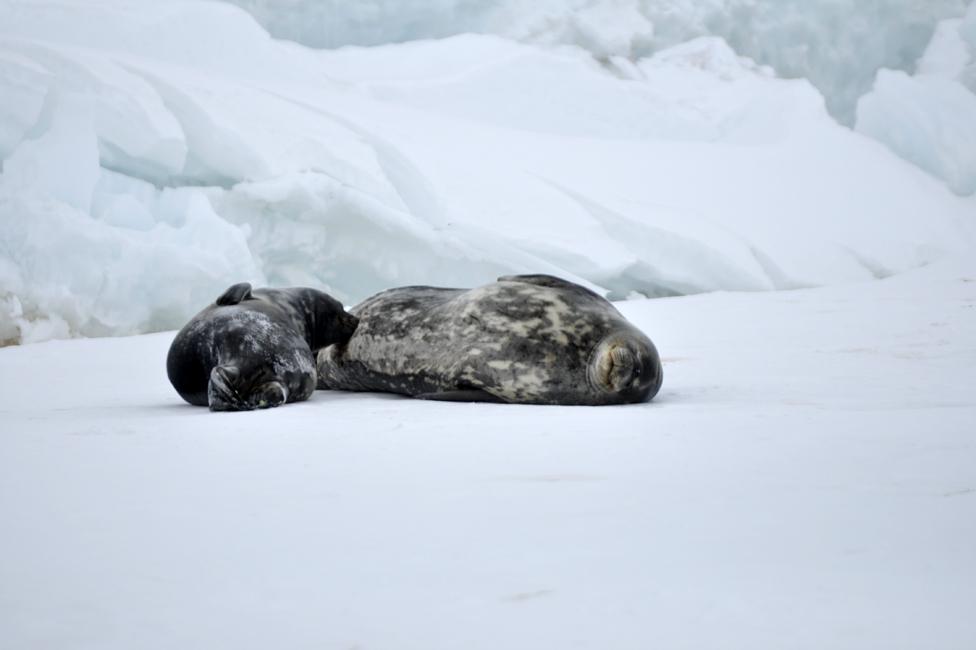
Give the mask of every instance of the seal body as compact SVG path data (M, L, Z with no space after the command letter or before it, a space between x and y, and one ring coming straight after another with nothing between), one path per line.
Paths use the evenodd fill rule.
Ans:
M213 410L247 410L277 406L284 403L306 400L314 390L316 382L315 353L322 347L347 340L355 329L358 321L346 312L337 300L315 289L303 288L251 290L251 284L241 283L231 287L212 304L195 316L176 336L170 347L167 359L167 374L174 388L190 404L208 406Z
M361 322L348 342L323 349L318 356L319 387L324 389L388 391L422 398L461 401L493 401L515 403L600 405L641 402L651 399L661 387L662 371L657 350L645 334L626 320L607 300L579 285L548 275L503 276L495 283L468 290L418 286L393 289L374 295L350 310Z

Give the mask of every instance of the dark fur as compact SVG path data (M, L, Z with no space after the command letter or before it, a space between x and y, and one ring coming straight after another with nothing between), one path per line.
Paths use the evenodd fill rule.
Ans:
M176 336L170 348L167 360L168 376L175 389L190 404L208 406L213 410L245 410L268 407L307 399L315 389L315 352L326 346L347 341L357 326L359 320L345 312L341 304L323 292L307 288L271 289L251 290L250 284L242 283L231 287L212 304L195 316Z

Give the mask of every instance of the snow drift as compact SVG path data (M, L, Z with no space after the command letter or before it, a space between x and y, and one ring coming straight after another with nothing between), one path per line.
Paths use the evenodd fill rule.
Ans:
M493 33L529 43L577 45L600 59L618 56L636 59L698 36L717 36L727 40L736 52L773 67L782 76L809 79L826 97L831 112L851 124L857 99L870 88L879 67L912 71L939 20L957 17L964 13L968 0L887 0L878 3L853 0L362 0L352 3L341 0L229 0L251 12L273 35L317 47L331 48L347 45L376 45L422 39L441 38L466 32Z
M332 0L229 0L252 13L273 35L317 47L374 45L428 38L440 38L465 32L494 33L523 42L547 46L574 45L605 63L614 58L636 60L703 34L721 37L739 54L772 67L780 77L808 79L825 97L828 111L843 124L854 125L859 114L858 130L886 144L896 153L946 181L954 192L968 196L976 190L973 156L976 100L957 85L931 79L932 64L943 66L947 56L960 79L971 91L976 83L976 68L972 64L976 34L973 4L967 0L887 0L881 3L840 0L446 0L414 2L383 0L349 3ZM859 99L874 88L873 92L857 112ZM917 70L926 72L926 78L907 79ZM970 13L963 26L967 3Z
M704 36L635 60L607 52L602 61L577 48L546 48L489 35L324 52L274 40L244 11L223 3L58 0L44 3L0 1L0 159L0 341L15 342L76 335L121 334L175 328L232 282L319 286L350 303L392 284L472 285L508 272L553 272L600 287L611 297L670 295L724 289L760 290L827 284L890 275L971 245L974 202L953 196L943 185L871 140L837 125L825 109L823 97L808 81L778 79L771 70L740 57L720 38Z

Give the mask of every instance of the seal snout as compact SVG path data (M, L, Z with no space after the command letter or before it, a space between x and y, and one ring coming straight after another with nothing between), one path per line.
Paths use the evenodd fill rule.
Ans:
M287 401L288 389L281 381L275 380L264 382L252 388L243 385L242 374L237 366L215 366L211 372L208 388L208 406L213 411L234 411L270 408L283 404Z
M622 345L612 347L609 354L610 360L608 371L608 383L614 391L619 392L631 387L640 380L641 364L636 356L628 347Z
M659 390L662 379L662 371L660 361L656 350L649 340L626 336L613 336L603 340L597 347L588 372L591 383L603 392L612 394L611 401L630 403L642 402L651 399Z

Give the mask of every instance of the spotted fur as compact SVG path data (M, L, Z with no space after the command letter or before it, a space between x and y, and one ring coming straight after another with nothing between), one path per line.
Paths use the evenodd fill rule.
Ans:
M504 276L495 283L468 290L417 286L392 289L374 295L351 310L361 323L347 343L324 348L318 356L319 387L324 389L385 391L435 399L466 399L538 404L611 404L646 401L659 391L662 373L659 357L651 341L603 298L581 286L549 275Z

